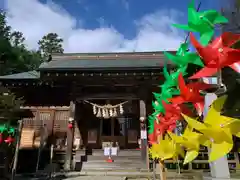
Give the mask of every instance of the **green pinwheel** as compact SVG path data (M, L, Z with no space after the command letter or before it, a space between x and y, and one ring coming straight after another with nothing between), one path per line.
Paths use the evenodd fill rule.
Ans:
M151 134L154 132L154 123L156 118L152 115L149 115L148 118L148 123L149 121L148 126L149 124L148 129L148 133Z
M179 95L180 93L181 92L177 89L173 88L170 88L166 89L162 89L161 93L159 93L153 92L153 94L155 98L158 102L164 101L168 103L168 99L173 97L175 95Z
M214 27L216 24L227 23L228 21L227 19L218 12L215 10L210 10L201 12L197 12L197 11L194 6L194 0L192 0L188 7L188 25L172 24L176 27L187 31L195 32L199 32L200 34L200 41L203 46L207 45L212 38L214 34Z
M8 129L8 133L14 136L15 134L15 128L11 127Z
M170 54L172 53L164 52L165 57L169 60L171 61L178 66L181 67L187 66L189 63L201 66L202 67L204 67L204 65L201 59L197 53L195 53L189 52L188 45L188 43L182 43L176 54L177 55Z
M165 109L162 103L162 101L153 101L152 104L152 106L155 111L152 115L154 116L154 117L160 113L165 113Z
M4 123L4 125L1 125L0 128L0 133L2 133L6 131L7 131L7 127Z
M164 84L161 85L162 91L166 91L168 89L172 87L176 87L178 84L178 77L181 72L183 75L183 76L187 74L186 72L187 66L185 66L178 68L175 72L171 72L170 74L168 73L167 68L168 67L164 66L163 71L163 73L165 80Z

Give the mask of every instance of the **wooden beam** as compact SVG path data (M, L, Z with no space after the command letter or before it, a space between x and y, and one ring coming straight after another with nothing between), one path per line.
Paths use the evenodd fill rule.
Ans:
M140 100L139 102L140 112L140 123L141 139L141 157L143 162L147 163L147 136L146 119L146 105L144 100Z
M138 97L134 94L127 94L121 93L123 94L111 93L98 93L94 94L85 94L85 95L83 94L82 96L78 97L77 101L86 100L90 100L105 99L105 100L108 99L118 99L127 100L134 99L138 99Z
M72 153L73 145L74 132L75 126L74 128L74 124L73 122L73 127L71 128L67 128L67 142L66 155L65 159L64 170L68 171L72 170L72 155L73 157ZM74 119L75 117L75 104L72 100L70 103L69 118L73 118L74 121L76 119Z

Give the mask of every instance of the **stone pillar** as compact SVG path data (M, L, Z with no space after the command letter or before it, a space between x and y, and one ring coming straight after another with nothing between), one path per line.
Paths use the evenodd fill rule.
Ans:
M230 178L230 174L229 170L227 157L223 157L215 161L210 163L211 174L211 178L205 178L208 179L226 179ZM206 93L205 100L204 115L205 117L207 113L210 105L214 102L213 101L217 99L217 95L213 93L208 93L207 95ZM211 150L212 149L207 150L210 152Z
M75 128L74 125L76 123L72 122L73 126L72 128L68 128L67 126L67 142L66 155L65 159L64 170L68 171L72 170L72 151L73 147L74 133ZM70 103L69 116L69 121L74 121L75 115L75 104L72 100Z
M143 162L146 162L147 158L147 135L146 118L146 105L144 101L145 100L140 100L140 128L141 137L140 135L141 141L141 158Z

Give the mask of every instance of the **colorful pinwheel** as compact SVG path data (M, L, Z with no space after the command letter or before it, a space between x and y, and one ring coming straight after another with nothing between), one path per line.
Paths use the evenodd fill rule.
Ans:
M181 94L179 93L181 92L177 89L173 88L169 88L167 89L163 89L162 88L161 93L159 93L153 92L153 94L155 98L158 102L163 102L161 101L168 102L168 99L173 97L173 96Z
M0 133L2 133L6 131L7 131L7 127L4 123L4 125L1 125L0 128Z
M211 154L210 152L209 158L209 162L215 161L216 160L224 156L230 152L233 147L233 141L232 136L234 135L240 137L240 120L224 116L223 117L220 113L227 96L222 96L213 102L204 120L204 124L194 119L184 115L184 118L190 126L202 133L204 136L208 138L205 142L210 142Z
M194 79L211 76L213 75L222 68L228 66L240 73L240 50L231 48L231 46L235 44L236 42L240 41L240 34L234 34L229 32L225 32L211 43L205 47L200 44L195 38L191 32L190 35L190 39L193 45L196 49L198 53L202 58L205 64L205 67L198 72L189 79Z
M182 75L181 73L178 78L179 83L180 95L168 100L174 104L181 104L189 102L194 104L195 107L198 112L199 115L201 115L203 111L204 103L204 97L199 92L207 89L211 87L211 85L200 82L195 82L187 84L186 84Z
M188 43L182 43L176 54L177 55L170 54L172 53L164 52L164 54L167 58L168 59L180 67L184 67L188 65L189 63L201 66L202 68L204 65L201 59L198 54L190 52L188 52Z
M195 132L193 132L193 128L192 128L189 126L188 125L185 129L184 133L180 136L176 136L178 135L171 133L173 132L168 132L168 133L170 136L175 142L175 143L179 144L185 148L186 150L186 154L184 159L184 163L182 164L186 164L192 161L197 157L199 153L200 145L201 143L206 141L206 139L202 134ZM208 146L210 145L208 144L204 144Z
M176 158L180 155L184 156L184 152L182 148L176 144L167 136L165 136L164 139L161 137L160 136L158 144L153 144L149 151L150 154L153 159L160 159L162 161L168 159L178 159Z
M8 134L11 134L13 137L15 134L15 128L11 127L8 129Z
M156 127L156 121L152 122L154 123L152 127L153 127L153 131L151 133L149 130L148 135L148 140L149 144L154 144L158 143L158 139L157 139L159 135L159 134Z
M186 66L178 68L175 72L171 72L169 75L166 65L163 68L163 73L165 80L165 82L160 86L162 89L162 91L164 91L172 87L176 87L178 83L178 77L181 72L183 74L183 76L187 74L186 71L187 67Z
M228 21L227 19L218 12L215 10L210 10L201 12L197 12L197 11L194 6L194 0L189 4L188 9L188 25L184 25L174 24L172 25L174 26L181 29L188 31L195 32L199 32L200 34L200 41L202 45L207 45L211 40L214 34L214 26L217 24L227 23Z
M168 131L173 131L176 127L176 121L179 120L177 116L171 116L171 114L168 115L168 113L164 114L166 115L160 114L159 114L157 118L158 118L159 122L160 123L156 124L156 129L160 132L158 133L163 134Z
M165 110L167 113L165 115L166 117L171 116L177 117L175 118L178 120L180 120L182 117L182 113L187 115L189 116L193 116L193 112L184 104L168 104L164 102L162 102Z
M14 138L10 136L9 136L3 141L6 143L10 145L14 142Z

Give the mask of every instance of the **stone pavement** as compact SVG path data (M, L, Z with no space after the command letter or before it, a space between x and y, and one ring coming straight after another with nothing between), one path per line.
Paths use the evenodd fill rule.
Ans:
M77 177L70 177L65 180L123 180L127 179L125 177L121 177L107 176L81 176Z

